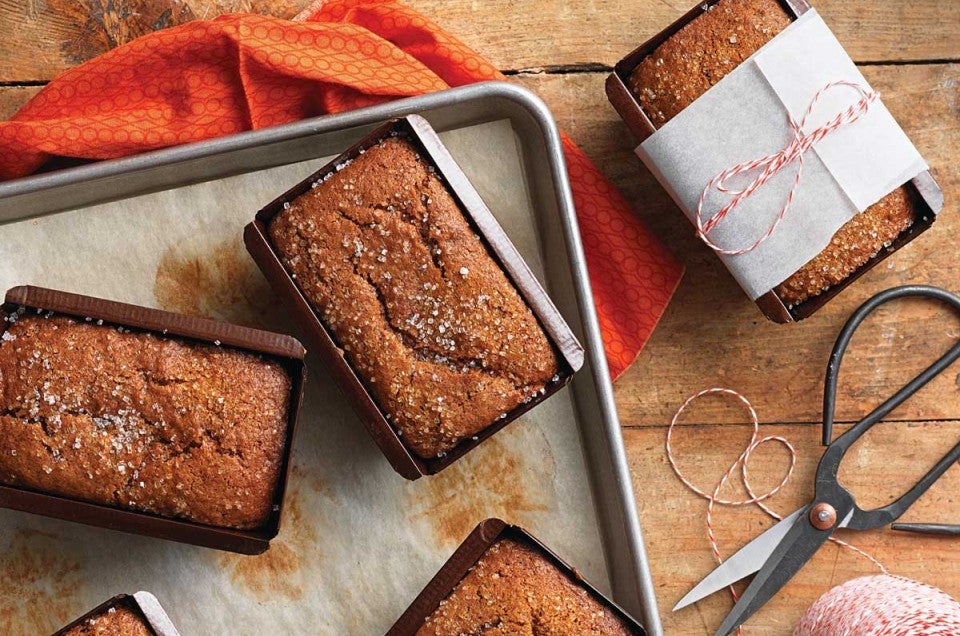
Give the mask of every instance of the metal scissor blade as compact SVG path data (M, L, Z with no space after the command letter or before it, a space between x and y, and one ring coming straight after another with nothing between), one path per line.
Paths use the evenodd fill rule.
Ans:
M716 632L716 636L725 636L733 631L757 611L792 578L831 535L837 526L828 530L818 530L812 526L806 515L796 518L787 533L768 558ZM844 523L848 519L852 511L845 510Z
M673 607L674 612L702 599L760 570L762 566L793 525L798 517L808 513L810 506L807 505L786 517L747 544L717 567L690 591Z

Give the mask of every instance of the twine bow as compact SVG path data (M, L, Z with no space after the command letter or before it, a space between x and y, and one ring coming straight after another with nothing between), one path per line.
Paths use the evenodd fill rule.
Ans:
M836 130L855 122L867 113L872 105L879 97L878 93L855 82L841 80L828 83L816 93L799 124L788 114L788 121L794 137L782 151L747 162L741 163L721 171L705 187L698 202L696 218L697 234L709 247L722 254L739 255L752 251L772 235L791 207L802 176L805 153L815 144ZM708 234L730 213L770 179L795 161L797 162L796 176L783 206L774 221L764 234L749 246L737 249L728 249L717 245L708 238ZM802 130L824 94L833 88L842 86L852 88L860 95L859 100L839 113L827 123L806 134ZM710 218L704 221L704 209L708 195L713 188L720 192L734 197ZM760 174L750 183L738 191L727 186L728 180L742 174L753 172L761 169Z

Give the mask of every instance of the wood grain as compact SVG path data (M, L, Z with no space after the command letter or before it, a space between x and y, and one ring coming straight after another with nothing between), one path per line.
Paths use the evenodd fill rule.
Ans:
M446 0L407 0L410 5L428 15L492 59L499 68L510 69L589 63L610 65L693 6L692 0L640 1L594 0L572 3L558 3L547 0L486 0L482 2L450 2ZM249 11L291 18L310 2L306 0L29 0L0 0L0 21L5 27L0 43L0 82L48 81L58 73L140 33L195 18L209 19L226 12ZM820 0L816 5L854 59L867 61L960 60L960 38L955 37L960 18L960 3L938 0L915 0L909 3L865 0Z
M759 410L764 434L782 434L794 443L800 457L793 482L772 502L775 509L787 513L810 498L814 469L822 451L818 444L823 370L837 332L852 309L875 292L895 284L923 282L959 290L953 237L957 235L960 170L953 155L960 141L960 1L815 0L816 6L855 59L872 63L863 70L930 164L945 193L947 206L932 230L882 264L807 322L782 327L765 321L633 154L634 142L604 97L603 84L608 66L688 9L694 0L587 0L577 3L524 0L457 3L446 0L406 0L506 69L519 70L513 79L540 94L552 108L561 126L577 140L689 269L677 296L638 362L616 383L616 395L661 611L668 634L711 634L731 605L728 595L717 594L675 615L668 611L675 601L714 566L702 522L707 504L685 489L670 471L664 452L665 425L684 397L707 386L724 385L743 391ZM296 15L310 0L0 0L0 117L7 117L40 88L14 84L44 82L74 65L148 31L232 11L251 11L286 17ZM852 450L841 476L865 505L880 505L908 486L960 436L960 368L954 367L907 403ZM910 378L960 336L960 319L928 303L909 301L882 309L857 334L841 373L838 421L854 421ZM677 441L677 451L694 482L709 488L750 438L741 408L713 397L690 409ZM789 634L803 610L833 584L876 570L864 559L830 544L748 625L747 635ZM884 530L854 535L853 541L885 562L893 572L935 584L960 597L960 543L952 540L901 535ZM955 468L906 514L905 520L957 522L960 470ZM715 523L724 552L728 554L773 523L757 511L720 509ZM751 470L757 488L770 487L782 476L787 455L773 445L757 451Z
M675 298L642 355L615 386L621 420L625 426L664 425L686 396L708 386L720 385L738 389L753 400L763 422L819 422L824 368L838 331L853 309L876 291L902 283L924 282L958 290L952 237L960 230L957 214L960 174L952 152L960 143L960 104L958 100L959 64L917 66L869 66L863 70L932 167L946 195L946 207L930 231L880 265L809 320L793 325L777 325L765 320L712 253L696 239L690 225L632 152L634 141L602 95L603 74L520 76L520 82L539 93L553 110L559 122L614 181L688 269ZM928 302L904 301L880 310L857 334L841 372L838 421L850 421L861 416L928 364L960 335L960 319ZM903 420L960 418L960 367L954 367L893 414ZM704 422L744 421L742 413L705 411Z
M487 0L482 3L457 3L457 9L445 0L408 0L409 4L436 18L438 22L493 59L499 67L510 69L591 62L613 65L627 53L682 15L697 3L688 0L647 0L628 2L617 0L591 0L559 3L546 0ZM960 3L931 0L914 0L910 2L877 2L873 0L813 0L815 6L856 61L894 61L960 58L960 41L955 36L960 21Z
M689 269L676 297L640 358L614 386L665 630L669 634L711 634L732 605L728 595L720 593L675 615L669 611L673 604L714 566L703 524L706 504L677 481L665 460L665 425L686 396L709 386L728 386L744 392L759 410L764 435L782 434L795 443L800 458L793 482L774 502L774 508L787 514L810 498L814 471L823 449L818 445L823 373L835 336L851 311L874 292L896 284L926 282L958 291L952 239L960 223L956 218L960 181L952 150L960 140L960 64L933 64L916 66L869 66L863 71L931 165L945 192L947 206L931 231L887 261L805 323L783 326L766 321L716 259L693 235L692 228L632 152L634 142L602 95L603 74L525 75L516 79L545 98L561 124L614 181ZM924 302L906 301L878 311L855 337L841 372L838 421L858 419L960 338L960 318ZM879 425L851 453L840 476L865 505L879 505L909 486L960 438L960 421L903 421ZM694 424L680 434L677 451L695 482L709 489L750 440L745 411L734 402L709 398L692 408L683 421ZM836 583L876 571L867 560L828 544L784 590L749 623L747 635L789 634L804 609ZM960 543L899 534L886 530L857 535L853 541L888 565L893 572L938 585L960 596ZM901 420L960 420L960 366L954 366L893 414ZM906 514L906 519L956 522L960 470L955 468ZM771 524L761 512L722 509L717 514L718 536L728 555ZM757 451L751 472L757 489L773 486L783 474L788 456L774 445Z
M725 590L674 614L670 609L683 595L715 566L707 538L705 524L706 502L687 490L671 472L664 453L665 432L661 427L625 430L625 435L641 519L665 630L670 636L712 634L733 604ZM864 507L885 504L907 489L960 438L960 423L903 422L878 424L849 454L842 465L841 479ZM831 587L851 578L880 573L868 560L834 544L827 544L747 625L748 636L789 634L806 608ZM867 532L841 531L840 537L869 552L893 573L935 584L955 596L960 596L960 541L899 533L884 529ZM750 427L734 425L683 426L676 434L675 451L689 479L709 491L750 439ZM797 468L787 487L769 502L774 510L784 515L809 502L813 491L813 478L821 453L818 425L771 425L763 427L763 435L782 435L793 443L798 454ZM717 507L713 522L723 555L727 557L774 522L757 508ZM960 469L954 467L904 515L903 520L956 522ZM751 482L759 493L779 483L789 463L787 453L777 445L760 447L750 465ZM742 486L724 492L736 499L744 494ZM695 408L691 413L697 419L707 414Z
M38 86L14 86L12 87L0 87L0 120L9 119L15 112L42 88Z
M211 19L223 13L238 12L253 12L289 18L295 16L310 0L0 0L0 24L4 24L3 35L0 39L0 82L23 82L49 80L64 70L151 31L171 26L195 19Z

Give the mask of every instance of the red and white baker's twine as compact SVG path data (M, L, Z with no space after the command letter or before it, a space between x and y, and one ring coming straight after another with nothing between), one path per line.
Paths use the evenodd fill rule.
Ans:
M779 521L783 517L763 503L778 493L790 480L796 464L797 454L791 443L784 437L777 435L771 435L760 438L760 433L758 417L751 403L741 394L733 390L725 388L709 388L690 396L679 408L673 417L667 430L666 445L667 458L672 469L681 482L698 495L708 501L706 520L707 533L712 551L717 563L721 564L723 560L713 526L713 511L716 504L739 507L755 504L771 517ZM752 426L751 439L744 450L728 469L714 487L711 493L702 490L686 478L679 466L672 448L673 433L680 417L687 407L698 398L712 394L721 394L735 397L748 409ZM790 465L780 483L770 490L758 496L749 482L748 465L751 454L759 447L770 442L778 442L786 448L790 456ZM718 495L739 467L742 481L749 498L738 500L723 499ZM886 567L865 551L832 536L830 540L864 557L876 566L883 574L887 574ZM739 597L732 585L730 591L735 603Z
M872 105L879 97L879 93L864 87L855 82L843 80L829 83L816 93L799 124L788 114L788 122L793 134L793 140L780 152L735 165L720 172L705 187L698 202L696 218L697 234L709 247L722 254L739 255L752 251L771 236L789 211L801 180L804 162L804 154L815 144L836 130L855 122L867 113ZM729 214L774 176L795 161L798 165L795 178L784 205L767 231L753 243L743 248L729 249L717 245L708 238L708 234ZM844 86L854 89L861 98L825 124L805 135L802 129L824 94L833 88ZM725 194L733 195L732 199L709 219L704 220L704 210L708 195L714 188ZM727 185L728 179L758 170L762 170L754 180L740 190L735 190Z
M960 633L960 605L942 590L903 577L876 575L854 579L832 589L825 594L806 611L797 626L793 636L852 636L862 634L873 636L955 636Z

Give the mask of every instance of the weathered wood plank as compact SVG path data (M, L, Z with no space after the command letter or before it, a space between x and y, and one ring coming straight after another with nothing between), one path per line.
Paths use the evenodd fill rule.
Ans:
M948 205L934 229L869 275L816 316L801 325L777 326L766 322L706 248L699 243L661 189L632 154L632 141L603 96L604 73L522 74L515 79L545 97L561 123L611 177L690 269L677 297L638 363L617 384L617 398L658 594L668 634L710 634L731 605L723 593L677 615L668 613L673 603L713 566L703 526L690 520L702 518L707 505L678 483L665 461L663 425L686 395L707 386L727 385L747 393L767 422L818 422L823 369L836 332L851 310L876 290L905 282L926 282L956 289L956 259L952 242L960 223L956 218L960 173L952 154L960 139L960 65L872 66L864 71L934 168ZM443 0L407 0L506 69L566 65L610 64L682 13L692 2L592 0L570 4L532 0L453 3ZM148 31L193 19L208 19L229 11L251 11L291 18L310 0L0 0L0 83L40 81ZM960 320L913 301L880 312L857 338L842 374L839 420L860 417L960 336ZM960 3L923 0L907 3L819 0L815 3L855 59L871 61L960 60ZM841 476L867 504L880 504L912 482L960 436L960 421L884 423L853 453ZM728 403L712 399L693 409L685 421L714 423L682 430L676 446L694 481L708 487L749 439L743 413ZM874 570L864 559L828 545L751 623L750 634L788 634L804 609L833 584ZM853 538L898 573L933 583L958 596L960 590L960 543L877 531ZM794 442L801 457L793 483L772 504L786 513L810 497L813 472L820 455L817 425L765 425L764 434L783 434ZM950 370L894 415L905 420L960 419L960 369ZM727 554L770 524L760 513L723 509L717 512L716 529ZM951 521L960 474L955 468L906 515L909 520ZM752 471L758 488L771 484L783 473L784 451L768 448L756 453ZM40 88L0 86L0 117L7 117Z
M518 68L589 62L600 62L611 65L693 7L696 3L689 0L647 0L628 2L617 0L593 0L575 3L552 3L545 0L495 0L454 4L441 0L408 0L409 4L434 17L438 22L493 59L500 68ZM875 2L868 0L814 0L814 4L855 60L874 61L953 59L960 57L960 42L956 37L956 28L960 21L960 3L915 0L909 3Z
M664 453L665 432L661 427L625 430L630 464L665 633L680 635L712 634L733 605L728 592L720 592L693 606L672 614L672 605L715 566L704 527L707 502L686 489L671 472ZM942 423L884 423L873 429L850 453L842 466L841 479L865 507L885 504L906 490L960 438L960 422ZM806 608L833 586L855 577L880 573L867 559L830 543L821 548L805 568L747 624L747 635L789 635ZM884 529L870 532L841 532L840 536L879 559L891 572L935 585L956 596L960 595L960 541L899 533ZM749 426L729 425L688 426L677 430L674 449L687 477L703 489L710 490L750 438ZM819 444L819 427L810 425L765 425L763 434L783 435L795 445L798 455L796 472L785 490L770 501L773 510L785 515L811 500L814 475L822 450ZM716 507L713 523L723 556L727 557L774 522L757 508ZM956 492L960 486L960 469L954 467L904 515L903 520L957 522ZM750 466L751 481L758 493L777 484L788 466L787 453L775 444L756 451ZM742 487L725 490L728 497L739 498L745 494ZM704 409L692 409L692 420L700 419Z
M516 80L540 93L552 107L560 123L608 173L690 269L676 299L638 363L617 383L617 397L662 610L669 634L711 633L730 604L722 594L676 616L667 612L675 600L713 566L702 526L689 522L703 516L705 505L675 480L664 459L662 426L686 394L716 383L736 387L751 397L765 421L818 422L823 367L837 330L851 310L874 291L899 283L924 281L949 287L956 286L955 258L952 248L960 174L950 153L960 139L959 64L868 67L865 72L935 169L949 204L932 232L901 252L805 324L782 327L765 322L708 250L701 246L657 184L633 156L630 137L602 96L603 73L559 75L522 74ZM491 55L503 68L589 61L611 62L633 43L622 24L638 25L637 41L669 21L673 11L645 1L630 9L649 21L616 18L610 2L594 2L553 12L535 11L532 2L517 3L517 11L549 21L550 29L523 20L483 22L500 1L472 6L418 0L414 3ZM840 420L859 417L960 335L960 322L920 303L907 303L881 312L856 340L841 379ZM879 504L898 487L908 486L960 433L960 423L885 423L853 456L843 478L869 503ZM842 2L818 2L857 58L882 60L884 55L955 57L937 37L940 26L956 27L954 3L919 3L911 8L931 21L913 23L899 8L884 6L862 22ZM138 32L129 24L76 43L77 29L59 14L48 17L35 44L20 40L19 32L0 39L0 79L43 79ZM829 545L752 623L754 634L787 634L802 611L833 583L874 570L860 558ZM960 567L955 542L896 535L884 530L854 539L898 573L924 580L936 561L937 585L960 594ZM745 426L709 426L686 429L677 444L680 455L691 459L691 477L705 485L722 472L749 436ZM817 426L771 424L764 433L780 433L795 441L801 456L794 482L773 505L786 512L809 497L813 471L820 454ZM898 412L898 417L915 420L960 418L956 370L941 377ZM768 525L758 512L721 510L717 517L718 534L728 553ZM908 514L911 520L949 521L958 479L956 468ZM743 422L743 412L718 401L708 401L691 412L689 422ZM777 479L782 468L783 451L766 449L757 453L753 471L758 487ZM189 2L168 20L208 17L240 6L240 2ZM39 89L35 87L1 87L0 114L5 117ZM594 28L613 35L598 42L583 35L581 10L594 13ZM255 9L291 14L296 3L262 2ZM926 30L931 47L918 54L910 30ZM23 3L0 0L0 16L11 16ZM906 455L883 460L890 449L908 449ZM41 14L44 6L32 2L26 9Z
M6 120L11 116L24 104L39 91L41 87L37 86L13 86L11 87L0 87L0 120Z
M554 3L547 0L493 0L466 3L443 0L408 0L410 5L425 13L493 60L500 68L509 69L583 63L611 64L687 10L693 1L641 1L597 0L575 3ZM250 11L292 18L309 0L128 0L120 3L103 0L0 0L0 23L7 27L0 43L0 82L45 80L70 67L146 31L196 18L208 19L230 11ZM865 0L819 0L817 6L855 59L872 61L960 59L960 40L955 35L960 19L960 3L924 0L906 3Z
M633 141L602 94L603 74L523 75L518 80L540 94L553 109L558 120L609 175L689 269L678 293L643 354L615 386L621 419L628 426L664 424L687 395L707 387L721 385L741 390L753 401L764 421L819 422L823 375L829 351L842 324L857 305L881 289L904 283L930 283L959 291L953 238L960 229L957 201L960 196L960 172L952 152L960 143L960 65L924 65L920 66L869 66L864 71L935 171L948 204L932 229L860 280L810 320L794 325L776 325L765 320L706 246L697 241L690 226L632 152ZM930 303L906 301L879 311L855 338L840 376L839 419L848 421L861 416L925 366L960 335L960 320ZM902 420L960 418L960 368L953 368L893 414ZM744 421L742 412L707 410L703 422Z
M13 82L48 80L64 70L146 33L196 19L210 19L224 13L245 11L293 18L310 0L127 0L120 2L105 0L0 0L0 24L4 25L3 35L0 39L0 81Z

